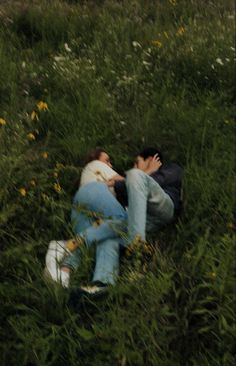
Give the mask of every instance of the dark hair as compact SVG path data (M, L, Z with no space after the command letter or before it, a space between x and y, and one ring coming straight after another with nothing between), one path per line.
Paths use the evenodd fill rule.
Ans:
M102 152L105 152L104 149L99 148L95 148L95 149L90 151L86 156L84 160L84 165L85 165L94 160L98 160Z
M145 148L140 152L137 154L140 156L145 160L149 157L153 157L154 155L158 154L158 158L159 157L161 162L163 162L163 155L160 151L159 149L152 147L147 147Z

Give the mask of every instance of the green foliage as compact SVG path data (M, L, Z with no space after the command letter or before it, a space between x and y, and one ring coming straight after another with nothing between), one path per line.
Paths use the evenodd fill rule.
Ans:
M235 58L233 2L220 0L213 2L180 0L150 1L45 1L4 1L0 5L0 192L1 280L0 291L1 305L0 352L2 365L95 365L226 366L234 364L235 312L235 226L233 222L235 198L234 94L235 90ZM102 146L112 156L115 168L122 172L132 166L133 156L144 145L158 145L164 152L165 160L177 160L184 168L184 210L175 227L164 229L154 241L155 253L143 276L135 275L140 263L124 262L118 284L110 290L107 298L94 303L82 303L77 313L67 308L65 290L45 281L43 275L44 260L49 240L71 237L70 213L71 202L82 167L82 158L91 147ZM84 252L83 266L72 278L73 285L88 280L94 265L91 252Z

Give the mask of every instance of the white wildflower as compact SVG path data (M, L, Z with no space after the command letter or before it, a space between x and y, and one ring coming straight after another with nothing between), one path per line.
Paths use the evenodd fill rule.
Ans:
M120 123L121 125L125 125L127 123L125 121L121 120Z
M151 48L148 48L147 51L144 52L145 55L149 57L151 56Z
M66 51L68 52L72 52L71 47L70 49L67 43L65 43L64 46Z
M26 66L26 62L24 60L22 63L22 68L25 68Z
M135 41L133 41L132 44L134 48L142 48L141 44L139 42Z
M66 58L62 56L55 56L54 59L56 62L60 62L65 60Z
M211 67L214 71L215 68L214 65L212 63Z
M230 59L229 58L225 58L226 63L227 62L230 62Z
M143 65L148 66L146 67L150 67L152 64L150 62L144 61L143 60Z
M223 66L224 64L221 59L222 58L217 58L216 61L219 65Z

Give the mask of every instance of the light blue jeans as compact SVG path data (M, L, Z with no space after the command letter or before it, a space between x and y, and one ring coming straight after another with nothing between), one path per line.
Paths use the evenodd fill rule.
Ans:
M73 207L71 217L73 228L75 233L80 235L85 241L88 247L96 243L96 264L92 281L99 281L113 285L119 272L119 247L123 240L121 235L127 230L127 213L109 190L106 184L98 182L91 182L81 187L74 196ZM78 268L81 262L81 251L79 248L72 254L65 258L63 265L67 266L74 269ZM102 223L98 225L95 224L97 218L102 218Z
M133 240L138 234L144 241L146 238L146 234L151 235L157 233L160 227L167 223L171 222L174 216L174 205L171 199L154 179L139 169L134 168L128 171L126 177L126 184L128 195L128 228L129 242Z

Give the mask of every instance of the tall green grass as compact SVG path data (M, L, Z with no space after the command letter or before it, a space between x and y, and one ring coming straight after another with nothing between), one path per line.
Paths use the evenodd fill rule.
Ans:
M170 365L217 366L234 364L233 342L235 335L235 238L234 209L235 201L235 151L234 106L235 80L234 10L232 1L144 1L36 1L30 2L3 2L0 6L0 164L1 302L0 352L2 365L132 365ZM133 281L129 281L131 262L123 263L119 281L106 298L95 303L83 304L75 311L67 308L66 293L60 287L45 282L42 275L48 242L53 239L68 238L71 234L69 215L76 181L82 169L82 157L91 148L102 145L112 157L115 168L122 172L131 167L133 158L139 149L146 145L158 145L163 150L165 159L178 161L184 168L184 211L174 227L165 228L155 240L155 254L144 277ZM72 279L74 285L88 281L94 265L92 253L84 253L83 265ZM48 109L40 111L37 105L39 101L47 102Z

